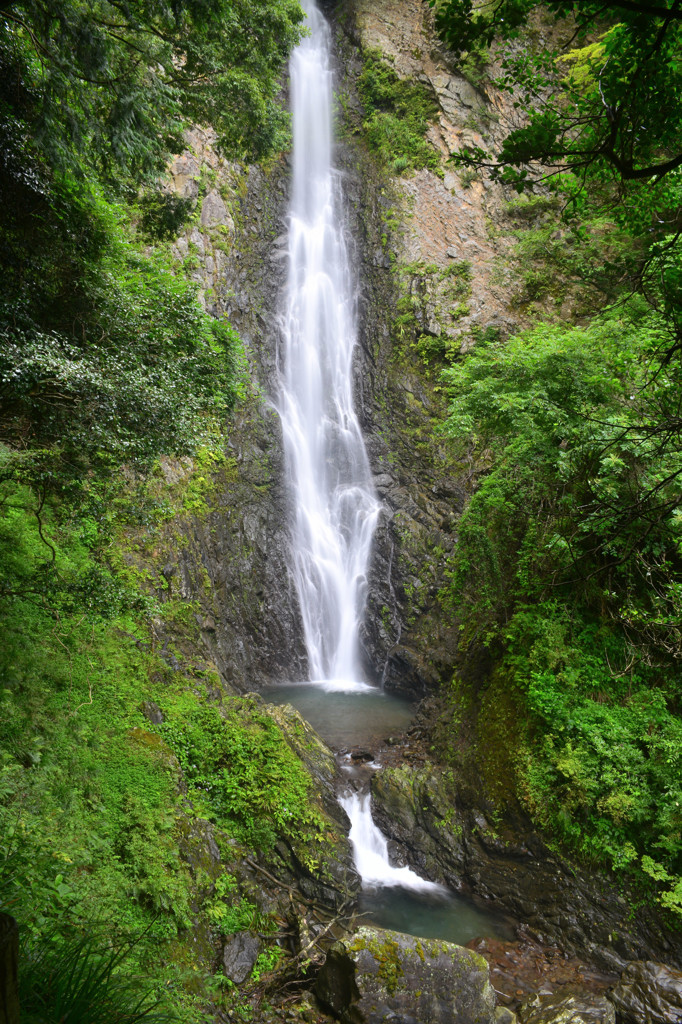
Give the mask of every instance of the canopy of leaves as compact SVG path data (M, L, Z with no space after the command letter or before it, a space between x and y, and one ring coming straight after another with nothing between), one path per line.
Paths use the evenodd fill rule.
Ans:
M533 164L594 175L608 175L620 180L651 180L682 166L682 13L676 0L647 3L636 0L620 0L608 5L597 2L575 3L556 0L541 5L531 0L491 0L480 5L468 0L430 0L442 38L458 53L498 40L513 40L534 10L540 8L565 21L564 44L508 46L502 62L503 73L495 84L513 94L520 121L509 132L499 152L492 157L481 149L464 151L458 156L463 162L489 165L503 178L523 188ZM530 177L541 173L535 168Z
M137 176L162 169L169 151L179 151L182 129L192 122L212 125L226 150L236 156L260 157L281 144L287 119L277 99L280 75L297 36L303 15L297 0L222 0L166 2L162 0L98 0L94 3L70 0L57 4L35 0L4 1L0 14L0 135L8 172L27 178L26 158L32 153L51 168Z
M280 75L304 17L296 0L216 0L167 4L161 0L45 3L40 0L6 0L0 6L0 240L2 247L0 282L0 440L4 445L2 480L29 483L36 488L36 507L50 494L70 488L87 472L105 472L122 463L141 466L162 452L181 454L203 443L234 400L236 336L228 324L206 315L197 302L194 286L172 274L160 253L143 252L145 242L174 236L191 211L185 200L172 201L150 185L171 153L183 149L183 128L200 120L216 128L221 144L231 157L263 156L286 140L287 117L278 99ZM130 206L141 188L138 235Z
M493 650L503 671L523 697L531 726L530 754L522 774L526 802L538 817L580 850L622 868L652 857L675 883L663 893L670 907L682 869L682 801L678 756L682 686L682 446L678 430L663 428L679 405L680 369L675 360L661 366L658 354L670 342L669 320L638 299L600 315L587 328L541 325L507 342L480 343L464 362L445 372L452 395L447 429L454 438L471 437L490 467L464 514L452 567L453 605L461 619L465 646Z

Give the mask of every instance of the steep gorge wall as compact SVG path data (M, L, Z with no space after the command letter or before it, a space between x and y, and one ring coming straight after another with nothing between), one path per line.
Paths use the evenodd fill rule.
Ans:
M439 433L446 411L439 376L445 356L467 349L487 329L506 334L520 322L503 283L499 253L509 242L499 239L494 223L505 218L501 187L485 180L469 181L451 170L446 162L452 148L461 143L482 144L479 129L486 127L487 98L453 70L434 33L429 5L418 0L395 3L354 0L336 5L338 58L342 116L342 161L347 174L349 218L358 249L361 324L356 385L369 451L384 509L377 533L364 638L368 660L388 688L422 695L450 673L456 658L458 627L443 611L437 596L444 585L447 557L456 542L457 522L470 486L471 467L455 458L450 443ZM378 52L402 78L427 85L438 102L439 116L429 127L428 139L440 156L439 166L398 177L380 165L364 143L362 124L364 115L356 87L366 54Z
M428 350L453 351L467 347L487 328L508 332L519 321L500 282L499 237L491 226L504 215L500 187L485 181L464 181L444 164L450 149L457 141L482 142L476 125L486 127L486 99L463 78L452 73L433 32L428 5L417 0L395 3L345 2L325 5L336 31L340 142L337 153L344 179L349 229L357 270L360 330L355 362L355 393L377 488L383 502L370 572L368 605L361 637L368 677L391 688L420 696L450 672L456 653L457 627L443 615L438 601L446 559L455 541L457 519L466 497L470 466L457 463L438 431L445 411L437 380L442 358L432 359ZM231 427L227 465L217 473L207 515L188 518L182 546L164 571L184 597L199 600L203 639L225 680L241 692L268 682L306 677L306 663L296 596L289 578L288 497L279 423L274 408L281 300L286 274L286 218L289 175L286 157L265 168L244 169L224 162L215 153L210 132L193 132L186 152L171 167L175 193L197 200L195 220L173 246L173 255L194 275L209 311L228 317L245 342L248 383ZM356 88L365 50L380 50L401 76L427 83L439 100L440 117L429 129L429 140L442 157L440 169L393 177L369 151L361 126L363 115ZM170 480L182 467L169 467Z
M178 543L170 543L165 575L182 597L199 603L197 616L206 650L227 684L238 692L254 691L267 682L305 677L307 669L296 596L289 573L289 503L279 420L271 402L275 395L280 299L286 276L286 215L289 177L286 160L276 161L267 169L229 164L217 155L211 131L194 130L189 137L187 150L172 163L172 186L177 195L197 201L194 220L172 246L173 258L191 272L206 308L216 316L227 316L244 343L243 389L228 427L225 463L214 470L203 507L185 517ZM192 462L163 466L168 483L197 472Z

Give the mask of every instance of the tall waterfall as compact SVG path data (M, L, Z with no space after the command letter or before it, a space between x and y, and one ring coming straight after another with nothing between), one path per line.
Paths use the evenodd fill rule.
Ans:
M355 292L343 230L340 176L332 164L332 84L329 29L313 0L302 0L310 31L292 54L290 70L293 123L293 182L289 229L289 271L280 378L280 415L295 507L293 571L302 613L311 680L345 688L362 688L358 646L358 629L366 600L368 560L380 506L373 489L371 472L352 398L352 362L356 336ZM350 794L340 801L350 815L356 864L365 884L401 886L426 892L441 889L405 868L393 868L389 861L386 841L372 821L369 795Z
M289 266L279 409L295 507L293 571L301 608L311 679L330 682L360 680L358 629L366 598L366 574L373 535L380 507L372 486L370 469L352 398L352 360L356 337L355 293L344 236L339 175L332 162L332 91L329 27L312 0L303 0L310 31L293 53L290 66L293 121L293 185L289 229Z

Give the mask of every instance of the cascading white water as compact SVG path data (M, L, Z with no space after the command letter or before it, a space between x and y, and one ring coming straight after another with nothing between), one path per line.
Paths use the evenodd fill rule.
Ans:
M332 165L332 92L329 27L312 0L302 0L311 33L295 49L290 65L293 124L293 189L289 229L289 267L279 408L296 512L293 535L294 575L301 608L311 679L346 684L359 680L358 629L366 598L366 571L380 506L373 489L370 468L352 398L352 359L356 338L355 298L343 230L339 175Z
M293 538L293 572L300 603L311 679L325 688L370 689L359 680L358 629L366 598L366 573L380 505L373 489L370 468L352 398L352 360L356 337L355 297L343 230L340 178L332 163L332 86L329 27L312 0L303 0L310 31L292 54L290 70L293 123L293 185L289 229L289 271L283 341L279 409L295 507ZM439 889L407 869L391 867L385 840L372 821L368 796L353 795L341 801L352 820L351 838L360 875L369 884L397 885L420 890Z
M417 891L443 895L448 891L442 886L421 878L408 867L397 868L390 864L386 839L374 823L371 814L370 795L354 793L339 799L351 822L350 839L354 847L356 867L365 885L398 886Z

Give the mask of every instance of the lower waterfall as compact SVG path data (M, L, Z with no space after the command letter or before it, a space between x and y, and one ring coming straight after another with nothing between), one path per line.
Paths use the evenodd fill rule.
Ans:
M375 824L371 815L371 804L369 794L353 793L339 799L351 822L350 838L354 848L356 866L364 884L378 886L399 886L417 891L446 894L447 890L436 883L423 879L408 867L395 867L390 864L387 840Z

